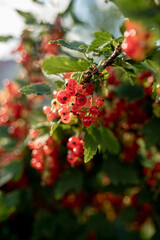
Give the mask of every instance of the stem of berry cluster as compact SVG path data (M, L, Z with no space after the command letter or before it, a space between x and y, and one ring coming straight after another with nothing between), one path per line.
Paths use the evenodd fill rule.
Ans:
M108 66L112 65L113 61L114 62L118 55L120 55L122 51L121 48L121 43L119 43L110 57L99 66L99 67L94 69L93 72L94 75L99 74L97 73L101 72L101 70L106 68Z

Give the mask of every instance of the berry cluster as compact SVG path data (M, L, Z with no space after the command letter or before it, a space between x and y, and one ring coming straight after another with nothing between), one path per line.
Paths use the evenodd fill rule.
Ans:
M57 179L59 176L61 172L61 165L59 159L59 155L58 146L57 144L52 137L47 138L43 143L40 137L38 139L39 134L40 134L38 130L31 129L30 131L30 135L32 139L32 140L29 141L28 146L32 151L32 156L30 164L33 168L37 169L37 171L41 173L42 183L42 184L46 185L50 185L54 183Z
M148 53L150 52L153 47L153 37L152 33L148 31L139 23L130 21L128 18L125 22L126 31L124 33L124 37L125 39L123 43L122 44L122 50L131 58L136 61L143 61Z
M67 79L65 85L65 90L61 90L54 95L55 98L51 101L51 106L53 107L48 106L44 106L43 111L47 116L47 118L50 122L56 118L60 118L60 120L64 123L69 123L73 118L75 115L78 119L82 119L83 125L87 127L91 126L94 122L98 120L100 115L100 110L99 108L103 106L104 103L102 99L93 95L94 91L94 86L93 84L88 82L84 84L78 84L76 80L74 79Z
M84 141L79 138L75 136L68 138L67 146L68 150L67 155L67 162L71 164L78 165L82 164L83 160L84 152Z

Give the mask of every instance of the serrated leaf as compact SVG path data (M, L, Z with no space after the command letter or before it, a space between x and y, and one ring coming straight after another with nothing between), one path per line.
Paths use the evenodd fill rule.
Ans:
M81 190L83 181L82 174L80 170L73 168L75 169L69 169L65 170L58 180L57 183L55 187L54 194L56 198L56 199L60 199L69 191L75 191L77 192Z
M51 127L50 134L50 136L52 136L54 132L59 125L61 123L55 122L54 122Z
M51 87L48 85L44 83L34 83L36 84L31 84L24 87L19 90L22 94L27 94L25 95L33 94L42 95L46 95L51 94Z
M112 40L112 37L110 33L102 30L98 32L96 32L94 33L95 37L95 38L91 43L88 49L88 51L92 51L96 49L102 45L102 44L106 43L111 40Z
M98 146L100 142L100 135L98 130L96 129L98 128L92 127L88 127L86 130L84 138L84 143L85 141L84 147L85 151L84 152L84 162L86 163L91 160L96 153L97 151Z
M154 145L160 142L160 127L159 129L160 123L160 119L154 118L152 120L151 118L148 122L144 124L140 131L140 132L144 134L145 139L146 147L149 148Z
M118 154L120 151L120 146L119 142L114 135L110 129L103 127L101 127L100 130L101 140L100 144L102 151L106 151L106 150L113 154Z
M78 41L77 44L76 44L74 41L72 45L72 43L68 43L64 40L62 39L58 39L60 40L51 40L50 43L56 43L60 45L69 49L74 50L79 52L83 52L86 51L82 48L79 47L83 44L82 43L78 44ZM76 45L80 45L78 47Z
M122 83L122 84L114 88L114 93L115 91L116 95L125 99L129 102L136 100L141 99L144 97L143 91L143 87L138 85L132 85L128 83Z
M13 38L13 36L9 35L5 36L0 36L0 42L5 42Z
M74 60L76 59L71 59L67 57L62 57L50 56L43 61L42 66L43 69L46 74L49 75L59 73L72 72L81 71L85 71L89 67L89 63L82 59Z

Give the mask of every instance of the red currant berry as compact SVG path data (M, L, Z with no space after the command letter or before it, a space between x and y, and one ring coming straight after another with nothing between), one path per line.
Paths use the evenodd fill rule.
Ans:
M71 119L70 115L66 115L68 116L63 116L65 117L61 116L61 120L62 122L67 124L68 123L72 120Z
M80 94L79 93L76 97L76 104L80 106L86 105L85 104L87 100L85 96L86 95Z
M91 117L94 122L98 120L99 116L99 115L100 114L96 115L91 114Z
M94 85L91 83L87 83L83 86L85 87L85 91L84 94L87 95L92 95L94 91Z
M90 109L90 113L94 115L98 115L100 111L99 110L96 106L92 106Z
M83 84L81 84L77 86L77 93L82 94L84 94L85 90L85 88Z
M81 110L80 110L76 112L76 116L80 119L83 119L85 115L85 111Z
M84 153L84 149L82 145L78 145L80 146L75 146L77 147L73 148L73 152L75 155L75 156L79 157L83 157Z
M72 138L71 136L68 140L67 144L67 148L72 149L79 145L80 143L80 139L78 137L74 136Z
M81 106L76 105L78 104L72 103L72 112L75 116L76 115L77 111L81 110Z
M58 111L59 115L63 117L63 118L69 116L70 112L69 108L65 107L62 108Z
M55 112L51 111L47 116L48 121L53 121L56 117Z
M67 154L67 162L71 163L75 163L77 161L77 157L74 155L73 151L69 150Z
M43 109L43 113L47 115L48 114L50 113L51 109L51 107L49 106L44 106Z
M93 123L93 121L91 117L89 116L87 116L83 118L83 125L87 127L91 126Z
M68 91L64 90L62 90L58 92L57 95L57 99L60 104L64 104L69 103L71 99L71 95Z
M74 79L68 79L65 84L65 89L69 92L71 92L76 91L77 87L77 85L78 85L76 80Z
M36 129L30 129L29 131L29 135L33 138L35 138L39 136L39 131Z
M104 102L101 98L97 98L95 101L95 103L98 107L102 107L104 103Z

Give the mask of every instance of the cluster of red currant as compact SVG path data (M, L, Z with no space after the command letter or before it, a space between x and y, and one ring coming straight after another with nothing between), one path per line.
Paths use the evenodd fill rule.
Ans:
M84 141L79 138L80 137L73 136L68 139L67 146L68 150L67 157L67 162L71 164L78 165L82 164L83 163L84 149Z
M40 138L38 140L38 137L40 133L39 131L34 129L30 129L30 135L32 139L32 140L29 141L28 146L32 151L32 158L30 164L31 166L41 173L42 183L42 184L46 185L50 185L54 183L57 179L59 176L61 172L61 165L59 159L59 155L58 146L57 144L52 137L47 138L42 144L42 142Z
M82 121L84 126L88 127L92 125L94 121L97 121L100 115L100 110L99 108L103 106L104 103L102 99L93 95L94 91L94 86L93 84L88 82L84 84L78 84L76 80L74 79L67 79L65 85L65 90L61 90L54 95L55 98L51 101L52 108L49 106L44 106L43 108L43 112L47 115L47 119L50 121L54 120L55 118L59 117L62 122L64 123L68 123L72 120L74 115L78 118L83 120Z
M127 19L125 22L126 31L124 33L124 37L125 39L123 43L122 44L122 50L131 58L136 61L143 61L148 53L150 52L153 47L153 34L145 29L141 24L136 22L132 22L131 20Z

